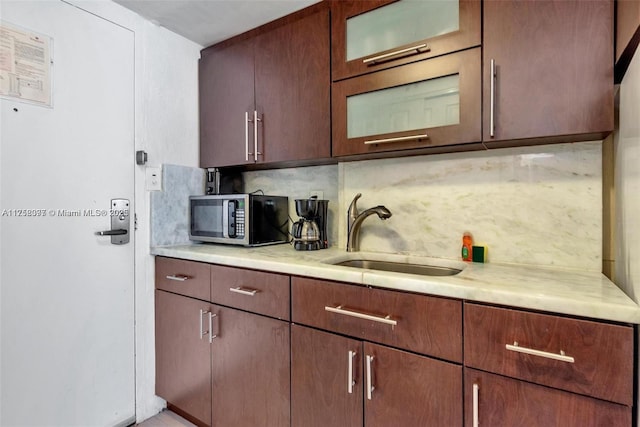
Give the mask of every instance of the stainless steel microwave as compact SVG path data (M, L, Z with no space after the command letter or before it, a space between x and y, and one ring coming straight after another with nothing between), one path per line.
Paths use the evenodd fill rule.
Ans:
M191 196L190 203L189 238L194 241L253 246L284 243L289 241L288 226L289 217L288 212L288 198L283 196L272 196L249 194L225 194L221 195Z

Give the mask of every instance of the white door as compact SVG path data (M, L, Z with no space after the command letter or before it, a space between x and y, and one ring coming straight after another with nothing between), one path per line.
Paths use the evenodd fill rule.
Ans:
M6 99L0 100L0 180L1 242L0 251L1 377L0 426L111 426L135 421L134 384L134 238L126 245L112 245L109 237L98 237L95 232L110 229L110 216L101 216L102 211L110 209L110 199L128 199L133 213L134 176L134 37L133 32L60 1L1 1L0 16L3 21L52 38L53 106L48 108ZM45 210L46 216L32 216L27 210Z

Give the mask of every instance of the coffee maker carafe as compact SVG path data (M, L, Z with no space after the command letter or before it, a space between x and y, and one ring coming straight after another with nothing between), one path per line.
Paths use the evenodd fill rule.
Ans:
M292 233L294 240L294 248L297 250L315 250L328 248L327 229L328 200L319 200L315 197L307 199L295 199L296 212L301 218L292 225Z

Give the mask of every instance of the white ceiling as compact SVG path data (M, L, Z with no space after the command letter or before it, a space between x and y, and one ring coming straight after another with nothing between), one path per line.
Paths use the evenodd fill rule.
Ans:
M319 0L113 0L117 3L137 13L147 19L203 46L208 46L266 23L317 2Z

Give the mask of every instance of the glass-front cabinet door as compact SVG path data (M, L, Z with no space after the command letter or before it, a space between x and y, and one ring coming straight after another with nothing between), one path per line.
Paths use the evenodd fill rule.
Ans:
M480 47L444 56L333 83L332 107L333 129L333 156L342 156L423 148L437 146L477 142L481 141L481 82Z
M442 55L475 46L479 46L481 42L481 9L480 0L383 0L363 1L340 1L332 2L332 76L334 81L349 77Z

